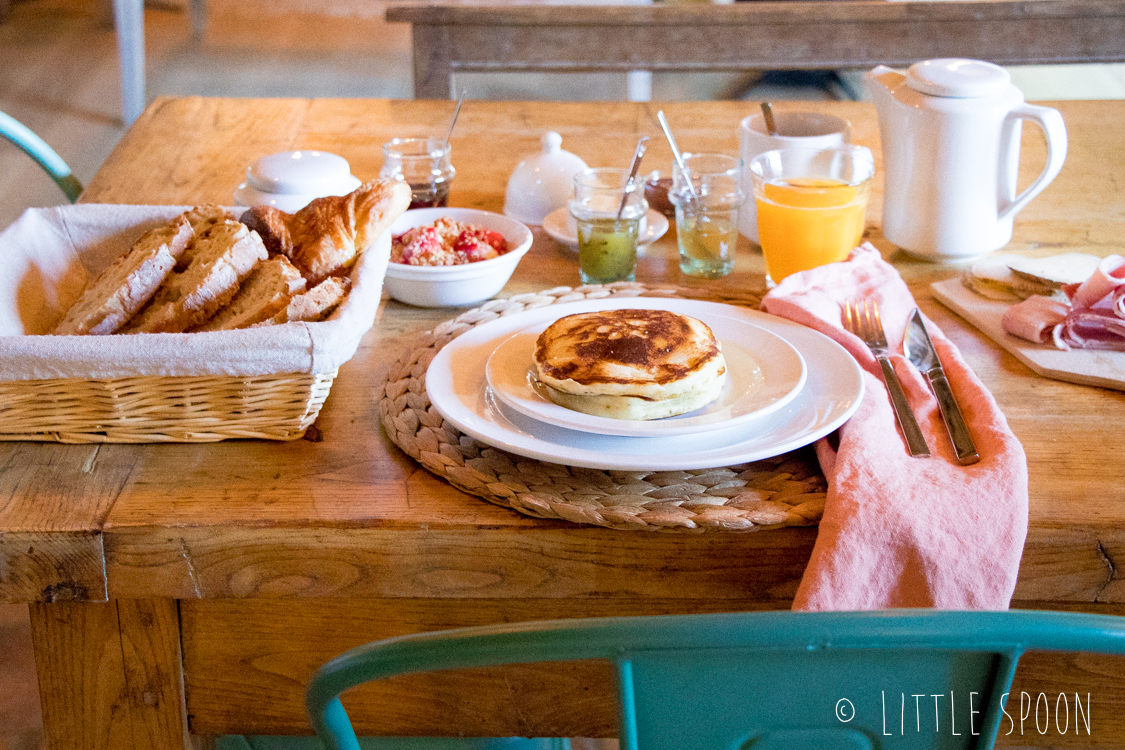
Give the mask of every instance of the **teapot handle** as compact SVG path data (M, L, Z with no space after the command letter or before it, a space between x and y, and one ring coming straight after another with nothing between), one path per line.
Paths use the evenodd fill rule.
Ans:
M1045 133L1047 144L1047 154L1046 165L1037 178L1006 207L1000 211L998 218L1002 220L1016 214L1046 187L1059 173L1065 160L1068 145L1066 128L1061 114L1057 109L1024 103L1012 110L1009 116L1015 119L1027 120L1036 123ZM1018 143L1014 143L1012 148L1018 148Z

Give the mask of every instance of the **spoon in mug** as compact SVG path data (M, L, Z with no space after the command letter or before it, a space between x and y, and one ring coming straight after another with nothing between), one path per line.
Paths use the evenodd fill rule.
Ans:
M672 134L663 111L659 110L657 113L657 118L671 149L676 165L685 176L686 187L692 201L697 199L695 188L691 180L678 147Z
M631 170L625 188L617 214L616 220L620 221L624 209L629 195L635 188L635 179L638 172L640 163L644 153L649 136L646 135L641 137L637 144L631 167Z
M775 136L778 134L771 104L769 102L763 101L761 107L767 131L770 136Z

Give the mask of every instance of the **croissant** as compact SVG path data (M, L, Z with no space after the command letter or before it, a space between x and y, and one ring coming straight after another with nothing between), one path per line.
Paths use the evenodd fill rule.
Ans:
M409 206L411 193L407 183L389 179L368 181L345 196L329 196L316 199L292 215L268 206L260 206L248 209L240 220L260 235L269 253L284 255L299 269L311 287L330 276L342 274Z

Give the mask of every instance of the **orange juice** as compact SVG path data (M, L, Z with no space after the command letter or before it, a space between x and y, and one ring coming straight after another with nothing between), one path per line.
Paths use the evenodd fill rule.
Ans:
M842 260L858 245L864 230L868 183L850 185L838 180L817 178L791 178L762 185L756 199L760 240L770 278L776 283L795 272Z

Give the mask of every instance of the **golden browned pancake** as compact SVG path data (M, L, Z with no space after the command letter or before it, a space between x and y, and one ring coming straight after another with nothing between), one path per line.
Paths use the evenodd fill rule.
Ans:
M712 401L719 395L727 368L718 343L709 327L695 318L664 310L624 309L566 315L548 327L537 339L534 357L537 375L552 401L566 407L591 414L626 419L653 419L685 413Z

